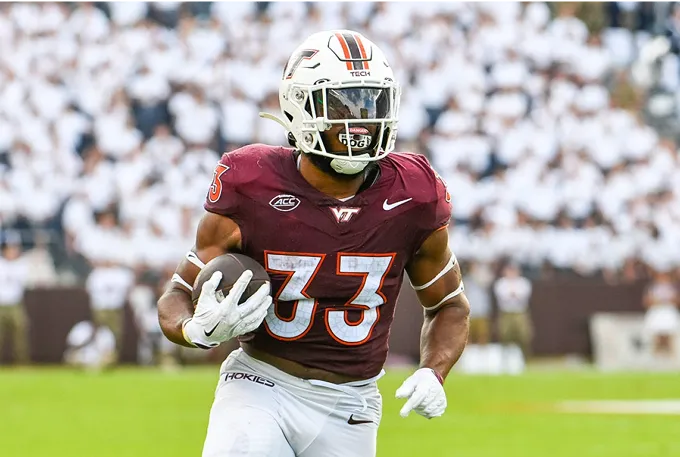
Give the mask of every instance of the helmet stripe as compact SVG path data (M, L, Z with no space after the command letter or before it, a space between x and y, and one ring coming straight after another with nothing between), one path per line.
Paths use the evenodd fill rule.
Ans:
M340 43L343 50L344 55L347 60L346 64L347 70L352 70L352 65L350 61L351 58L349 49L344 37L344 36L339 33L335 33L336 38L337 38Z
M362 41L359 35L354 35L355 40L358 44L362 58L367 60L363 61L364 67L364 69L367 70L369 69L369 63L367 59L367 55Z
M348 46L351 57L353 64L354 70L359 70L364 68L364 63L362 60L362 55L357 42L353 34L348 33L344 33L343 36Z

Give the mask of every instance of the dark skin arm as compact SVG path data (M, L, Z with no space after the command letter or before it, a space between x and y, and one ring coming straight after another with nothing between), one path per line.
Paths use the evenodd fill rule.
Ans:
M464 293L460 293L437 308L430 310L446 296L458 288L462 279L460 268L457 261L453 268L426 289L417 292L418 298L425 309L420 346L421 359L420 366L433 369L445 378L464 350L469 332L469 303ZM452 254L448 246L448 230L442 227L427 238L406 269L412 284L417 286L425 284L431 280L444 269Z
M207 212L199 223L193 250L201 261L206 263L215 258L228 252L239 251L241 246L241 235L238 225L232 220L226 217ZM183 346L194 347L184 339L182 332L182 322L193 316L194 309L191 299L191 291L177 282L170 282L168 288L158 301L158 315L161 328L164 334L170 341ZM185 258L176 269L176 273L189 284L193 284L200 270Z

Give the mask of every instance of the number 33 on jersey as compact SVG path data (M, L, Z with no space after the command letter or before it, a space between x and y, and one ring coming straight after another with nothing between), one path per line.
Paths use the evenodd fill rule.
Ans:
M232 218L240 226L243 253L261 262L271 276L274 302L262 326L252 334L244 337L255 348L308 366L365 378L378 375L386 359L389 330L403 277L401 272L423 242L431 233L447 224L451 213L450 198L444 185L422 155L393 153L377 163L381 171L372 186L343 202L325 195L306 182L297 169L295 152L291 149L261 145L251 145L224 155L217 166L206 200L205 210Z

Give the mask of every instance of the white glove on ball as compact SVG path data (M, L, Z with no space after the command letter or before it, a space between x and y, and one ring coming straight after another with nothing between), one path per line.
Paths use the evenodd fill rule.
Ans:
M220 301L216 295L216 290L222 278L222 273L218 271L213 274L210 279L203 284L193 317L185 320L182 327L185 340L198 347L208 349L216 346L225 341L252 331L258 328L263 321L272 302L269 282L265 283L250 297L242 304L238 304L253 275L252 271L246 270L234 284L226 297Z
M442 385L432 369L428 368L421 368L408 377L396 392L396 398L404 399L408 399L400 411L401 417L407 417L413 409L418 414L429 419L435 417L441 416L444 412L447 406L446 394Z

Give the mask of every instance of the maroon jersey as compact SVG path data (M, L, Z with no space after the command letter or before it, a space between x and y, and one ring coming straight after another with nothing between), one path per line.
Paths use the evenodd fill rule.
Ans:
M257 144L244 147L223 155L217 166L205 205L205 210L229 217L239 225L242 237L242 252L260 262L271 276L274 302L261 328L243 338L259 350L312 367L359 378L368 378L379 374L387 357L389 333L405 267L427 236L448 223L451 214L450 199L445 187L424 156L407 153L393 153L379 161L380 175L372 185L347 201L342 201L323 194L308 183L298 171L296 156L292 149Z

